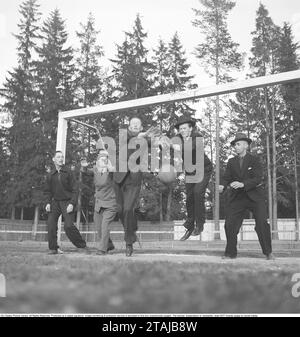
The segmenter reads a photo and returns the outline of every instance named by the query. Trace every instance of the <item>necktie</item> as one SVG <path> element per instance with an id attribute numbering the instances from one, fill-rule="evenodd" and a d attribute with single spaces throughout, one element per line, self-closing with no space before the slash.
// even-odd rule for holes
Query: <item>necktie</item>
<path id="1" fill-rule="evenodd" d="M 239 160 L 240 165 L 240 169 L 242 169 L 243 161 L 244 157 L 240 157 Z"/>

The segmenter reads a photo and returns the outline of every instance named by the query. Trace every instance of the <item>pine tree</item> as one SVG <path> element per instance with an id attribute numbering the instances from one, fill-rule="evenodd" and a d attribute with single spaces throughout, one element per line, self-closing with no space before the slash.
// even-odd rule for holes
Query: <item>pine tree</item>
<path id="1" fill-rule="evenodd" d="M 252 72 L 252 76 L 263 76 L 274 73 L 277 71 L 279 39 L 280 33 L 279 27 L 274 24 L 267 10 L 263 4 L 260 4 L 257 12 L 256 21 L 256 29 L 252 34 L 253 36 L 251 52 L 253 56 L 249 59 Z M 259 96 L 261 96 L 264 101 L 265 119 L 264 128 L 260 136 L 266 140 L 268 176 L 269 215 L 272 228 L 274 232 L 273 238 L 278 238 L 277 229 L 277 160 L 276 137 L 276 116 L 279 110 L 276 106 L 278 105 L 278 100 L 276 103 L 277 88 L 268 89 L 264 87 L 263 92 L 259 90 Z"/>
<path id="2" fill-rule="evenodd" d="M 76 33 L 80 41 L 80 49 L 76 51 L 79 54 L 77 58 L 76 99 L 80 106 L 93 106 L 97 104 L 111 103 L 115 101 L 112 96 L 112 87 L 111 78 L 107 75 L 107 71 L 100 65 L 101 59 L 104 55 L 103 47 L 97 41 L 98 35 L 100 31 L 96 30 L 96 26 L 94 16 L 90 13 L 86 24 L 81 24 L 81 31 Z M 96 155 L 95 146 L 90 146 L 95 144 L 98 138 L 97 134 L 89 129 L 79 126 L 78 129 L 78 135 L 81 139 L 80 151 L 87 154 L 89 161 L 95 161 Z M 111 124 L 113 120 L 112 114 L 104 116 L 98 116 L 95 118 L 85 118 L 85 122 L 97 126 L 103 135 L 110 134 L 111 136 Z"/>
<path id="3" fill-rule="evenodd" d="M 204 42 L 199 44 L 195 51 L 197 56 L 201 61 L 209 75 L 215 78 L 216 84 L 233 80 L 228 71 L 235 69 L 240 69 L 242 65 L 242 56 L 238 51 L 238 44 L 233 41 L 228 31 L 227 24 L 228 13 L 233 9 L 236 3 L 226 0 L 200 0 L 203 10 L 193 9 L 197 18 L 193 21 L 193 25 L 198 28 L 205 37 Z M 220 150 L 219 146 L 220 142 L 220 100 L 218 95 L 215 100 L 215 104 L 216 116 L 215 120 L 216 128 L 216 135 L 215 139 L 216 147 L 215 189 L 214 212 L 214 217 L 217 231 L 219 228 L 219 194 L 218 189 L 220 178 Z M 215 238 L 219 238 L 218 234 Z"/>
<path id="4" fill-rule="evenodd" d="M 134 98 L 138 98 L 143 97 L 150 95 L 151 91 L 150 89 L 152 85 L 151 76 L 153 73 L 153 66 L 149 63 L 147 59 L 149 51 L 146 48 L 144 44 L 146 38 L 148 34 L 144 31 L 139 14 L 138 14 L 135 21 L 133 29 L 131 32 L 127 32 L 126 34 L 129 40 L 131 51 L 130 49 L 131 54 L 129 60 L 129 88 L 130 88 L 129 92 Z"/>
<path id="5" fill-rule="evenodd" d="M 237 131 L 242 130 L 246 133 L 249 138 L 253 137 L 256 133 L 257 126 L 259 127 L 258 123 L 262 121 L 257 120 L 257 118 L 262 117 L 260 113 L 261 109 L 260 102 L 257 94 L 258 92 L 254 90 L 246 90 L 237 93 L 235 99 L 230 100 L 230 104 L 232 109 L 234 113 L 232 117 L 232 121 L 234 124 L 234 132 Z"/>
<path id="6" fill-rule="evenodd" d="M 188 75 L 188 71 L 191 65 L 187 63 L 187 59 L 177 32 L 176 32 L 173 37 L 169 44 L 168 53 L 169 68 L 170 80 L 167 87 L 169 92 L 174 92 L 181 91 L 189 89 L 195 89 L 197 84 L 192 84 L 191 80 L 195 77 Z M 181 102 L 179 103 L 174 103 L 170 106 L 167 106 L 166 108 L 170 115 L 169 122 L 171 126 L 176 120 L 177 116 L 181 115 L 185 115 L 190 118 L 195 113 L 195 109 L 191 108 L 186 102 Z"/>
<path id="7" fill-rule="evenodd" d="M 278 47 L 279 27 L 275 25 L 266 8 L 263 4 L 260 4 L 256 14 L 256 29 L 251 33 L 252 37 L 253 35 L 251 52 L 253 56 L 249 59 L 252 72 L 252 76 L 264 76 L 268 74 L 274 73 L 276 68 L 277 60 L 276 56 Z"/>
<path id="8" fill-rule="evenodd" d="M 79 55 L 77 58 L 77 68 L 78 72 L 77 81 L 77 95 L 79 103 L 83 107 L 95 105 L 101 101 L 102 72 L 102 71 L 99 61 L 104 54 L 103 49 L 97 42 L 97 37 L 99 33 L 96 29 L 95 24 L 95 20 L 91 12 L 90 13 L 86 24 L 80 23 L 81 31 L 76 33 L 80 41 Z"/>
<path id="9" fill-rule="evenodd" d="M 44 181 L 45 171 L 52 167 L 52 157 L 56 147 L 56 140 L 58 116 L 59 112 L 76 108 L 75 102 L 75 70 L 73 58 L 73 49 L 66 46 L 68 35 L 66 31 L 64 21 L 61 17 L 58 9 L 54 9 L 43 24 L 41 29 L 42 35 L 42 45 L 36 48 L 38 59 L 35 63 L 35 75 L 38 91 L 38 109 L 39 115 L 38 122 L 41 140 L 37 152 L 39 156 L 39 164 L 43 169 L 43 178 L 40 183 L 41 187 Z M 72 131 L 72 126 L 70 122 L 67 135 L 66 163 L 79 162 L 80 151 L 78 151 L 78 146 L 80 142 L 76 136 Z M 37 222 L 37 215 L 35 215 L 35 226 Z"/>
<path id="10" fill-rule="evenodd" d="M 296 212 L 296 219 L 298 234 L 297 238 L 299 241 L 299 218 L 300 206 L 299 204 L 300 200 L 299 196 L 300 186 L 300 160 L 299 156 L 300 142 L 300 85 L 297 83 L 292 83 L 290 84 L 282 85 L 280 88 L 286 107 L 285 111 L 286 119 L 290 121 L 289 126 L 289 131 L 285 133 L 286 137 L 289 141 L 285 149 L 292 149 L 290 156 L 293 165 L 289 165 L 288 161 L 285 159 L 284 167 L 290 167 L 290 173 L 294 172 L 290 177 L 289 181 L 285 180 L 286 183 L 294 193 L 294 200 Z M 279 41 L 278 56 L 278 72 L 284 72 L 299 69 L 300 65 L 299 59 L 297 52 L 299 49 L 299 44 L 294 42 L 294 39 L 291 26 L 287 23 L 284 23 Z M 289 137 L 292 133 L 293 137 Z"/>
<path id="11" fill-rule="evenodd" d="M 8 130 L 0 125 L 0 169 L 1 173 L 0 178 L 0 187 L 1 185 L 0 194 L 0 217 L 4 218 L 4 217 L 8 215 L 7 212 L 7 200 L 7 189 L 8 183 L 10 179 L 9 168 L 9 161 L 8 146 L 7 142 L 8 136 Z"/>
<path id="12" fill-rule="evenodd" d="M 148 50 L 144 44 L 147 35 L 144 31 L 139 14 L 138 16 L 137 14 L 132 31 L 125 33 L 125 39 L 122 45 L 117 47 L 117 54 L 116 59 L 112 60 L 113 64 L 113 71 L 115 83 L 115 93 L 120 101 L 122 101 L 144 97 L 150 96 L 153 92 L 152 91 L 153 79 L 152 81 L 153 69 L 153 65 L 148 62 Z M 129 116 L 137 114 L 142 118 L 144 126 L 147 127 L 151 124 L 153 115 L 152 117 L 151 108 L 144 108 L 137 111 L 128 111 L 126 115 Z M 123 117 L 119 122 L 122 124 L 126 121 Z"/>
<path id="13" fill-rule="evenodd" d="M 58 9 L 55 9 L 44 23 L 42 27 L 43 38 L 41 47 L 37 48 L 39 58 L 36 64 L 36 76 L 38 84 L 39 94 L 39 112 L 41 131 L 44 136 L 43 143 L 41 147 L 43 152 L 49 155 L 48 160 L 48 165 L 55 148 L 58 116 L 58 112 L 72 109 L 76 107 L 74 102 L 75 90 L 74 80 L 75 76 L 75 70 L 73 58 L 73 49 L 66 46 L 68 35 L 65 29 L 65 25 Z M 67 148 L 67 154 L 72 160 L 72 154 L 76 152 L 76 148 Z M 69 137 L 68 144 L 76 146 Z M 68 137 L 72 136 L 69 132 Z"/>
<path id="14" fill-rule="evenodd" d="M 95 24 L 95 20 L 91 12 L 85 24 L 80 23 L 81 31 L 76 33 L 80 43 L 80 47 L 77 51 L 78 56 L 76 60 L 76 67 L 77 71 L 76 80 L 76 98 L 79 105 L 84 107 L 88 106 L 92 106 L 101 102 L 103 103 L 102 95 L 103 75 L 100 63 L 100 58 L 104 55 L 102 47 L 97 42 L 99 31 L 96 30 Z M 91 146 L 92 141 L 95 145 L 96 137 L 95 132 L 80 125 L 76 125 L 73 130 L 77 130 L 77 135 L 80 139 L 79 151 L 83 154 L 87 155 L 89 161 L 95 160 L 96 152 L 92 150 L 96 148 Z M 91 194 L 92 187 L 87 184 L 82 185 L 82 176 L 80 171 L 79 177 L 80 186 L 78 199 L 77 212 L 77 225 L 79 225 L 82 208 L 82 204 L 88 204 Z M 94 119 L 89 118 L 85 118 L 85 122 L 89 124 L 95 124 Z"/>
<path id="15" fill-rule="evenodd" d="M 169 93 L 170 76 L 171 77 L 169 66 L 170 67 L 169 57 L 168 52 L 168 47 L 165 42 L 161 39 L 159 39 L 157 48 L 152 50 L 154 54 L 152 58 L 152 62 L 155 70 L 154 73 L 153 87 L 155 94 L 160 94 L 158 95 Z M 162 132 L 168 131 L 170 123 L 168 119 L 170 114 L 166 111 L 165 106 L 161 105 L 158 107 L 154 107 L 153 114 L 154 112 L 154 120 L 158 121 L 159 125 Z"/>
<path id="16" fill-rule="evenodd" d="M 2 89 L 1 94 L 5 99 L 4 107 L 8 110 L 12 117 L 12 126 L 9 130 L 8 135 L 9 145 L 9 167 L 11 179 L 8 184 L 6 201 L 13 209 L 14 214 L 14 206 L 29 207 L 37 203 L 37 189 L 39 178 L 39 168 L 35 167 L 36 161 L 36 151 L 38 144 L 38 128 L 36 124 L 37 114 L 36 101 L 35 82 L 33 76 L 33 57 L 34 49 L 39 39 L 39 21 L 40 17 L 39 6 L 36 0 L 28 0 L 21 3 L 19 12 L 21 16 L 20 21 L 18 25 L 19 31 L 15 36 L 17 40 L 17 48 L 18 64 L 16 68 L 10 72 Z"/>

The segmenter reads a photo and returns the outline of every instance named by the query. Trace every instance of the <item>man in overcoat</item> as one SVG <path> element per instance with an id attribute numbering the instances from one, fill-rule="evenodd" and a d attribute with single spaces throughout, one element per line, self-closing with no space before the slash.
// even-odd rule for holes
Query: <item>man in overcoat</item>
<path id="1" fill-rule="evenodd" d="M 268 260 L 273 260 L 270 226 L 267 221 L 267 210 L 262 183 L 263 175 L 263 170 L 259 158 L 247 152 L 252 141 L 245 133 L 237 133 L 235 138 L 231 143 L 237 154 L 234 158 L 229 159 L 222 181 L 222 185 L 219 186 L 219 191 L 222 192 L 226 189 L 229 189 L 228 198 L 228 203 L 225 222 L 225 228 L 227 243 L 223 259 L 233 259 L 237 257 L 237 236 L 241 227 L 247 210 L 252 212 L 255 220 L 255 228 L 260 244 L 262 251 Z"/>

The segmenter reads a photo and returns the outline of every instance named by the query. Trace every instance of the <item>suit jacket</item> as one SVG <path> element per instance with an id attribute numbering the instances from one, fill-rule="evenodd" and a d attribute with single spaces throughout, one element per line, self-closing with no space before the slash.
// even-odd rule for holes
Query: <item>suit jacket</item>
<path id="1" fill-rule="evenodd" d="M 213 167 L 211 162 L 207 155 L 204 152 L 204 178 L 206 178 L 206 179 L 210 177 L 212 173 Z M 200 133 L 193 131 L 191 135 L 192 141 L 192 162 L 195 166 L 196 162 L 196 138 L 198 137 L 202 137 L 202 135 Z M 184 161 L 184 147 L 182 147 L 182 158 Z M 194 172 L 186 172 L 187 175 L 193 175 L 196 173 Z M 179 137 L 183 144 L 183 138 L 181 134 L 179 134 Z"/>
<path id="2" fill-rule="evenodd" d="M 111 172 L 100 173 L 95 166 L 93 169 L 86 169 L 81 173 L 88 176 L 93 176 L 94 180 L 95 190 L 95 204 L 94 211 L 99 212 L 101 208 L 110 208 L 116 206 L 116 196 L 114 188 L 113 177 L 113 173 Z"/>
<path id="3" fill-rule="evenodd" d="M 112 172 L 106 172 L 102 174 L 95 169 L 94 173 L 95 191 L 95 211 L 98 212 L 100 211 L 101 207 L 106 208 L 108 208 L 113 207 L 117 205 L 116 200 L 116 196 L 113 184 L 113 176 Z"/>
<path id="4" fill-rule="evenodd" d="M 73 173 L 65 166 L 63 166 L 60 171 L 60 179 L 62 188 L 60 192 L 59 199 L 57 200 L 70 200 L 70 204 L 76 205 L 78 196 L 78 185 L 76 181 Z M 56 176 L 58 173 L 55 168 L 52 172 L 47 175 L 45 184 L 44 189 L 44 194 L 46 197 L 46 203 L 51 203 L 52 199 L 54 199 L 57 194 L 57 183 Z"/>
<path id="5" fill-rule="evenodd" d="M 123 154 L 126 149 L 127 153 L 127 157 L 122 159 L 120 159 L 120 153 L 119 154 L 119 170 L 115 172 L 114 171 L 113 178 L 114 182 L 118 184 L 121 184 L 127 175 L 130 174 L 132 175 L 132 178 L 135 184 L 140 184 L 142 177 L 142 172 L 130 172 L 128 168 L 128 161 L 130 157 L 136 150 L 137 149 L 128 149 L 128 144 L 131 138 L 138 136 L 136 134 L 132 134 L 128 129 L 127 131 L 127 141 L 126 143 L 126 139 L 119 139 L 120 144 L 121 144 L 120 148 L 120 152 L 123 152 Z M 122 166 L 127 168 L 127 170 L 123 171 L 120 172 L 120 164 L 124 165 Z M 120 161 L 121 160 L 122 160 L 122 164 Z"/>
<path id="6" fill-rule="evenodd" d="M 239 156 L 229 159 L 223 179 L 221 179 L 221 183 L 226 190 L 227 186 L 230 190 L 229 197 L 229 202 L 232 201 L 242 193 L 246 193 L 251 200 L 256 201 L 260 201 L 264 200 L 264 191 L 262 186 L 263 172 L 261 164 L 259 158 L 251 154 L 247 153 L 244 158 L 242 168 L 240 168 Z M 230 189 L 230 184 L 235 181 L 244 183 L 244 188 L 238 189 Z"/>

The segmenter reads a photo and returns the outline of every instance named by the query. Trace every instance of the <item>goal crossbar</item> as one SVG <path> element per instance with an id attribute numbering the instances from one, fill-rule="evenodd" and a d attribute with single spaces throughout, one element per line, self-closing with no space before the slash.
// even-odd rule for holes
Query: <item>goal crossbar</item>
<path id="1" fill-rule="evenodd" d="M 172 93 L 153 96 L 101 105 L 60 112 L 58 118 L 57 143 L 56 149 L 61 151 L 65 154 L 66 145 L 67 125 L 68 119 L 91 116 L 97 114 L 102 114 L 112 112 L 125 111 L 131 109 L 143 108 L 149 106 L 186 100 L 192 100 L 219 95 L 227 94 L 240 91 L 279 84 L 282 84 L 296 81 L 300 81 L 300 69 L 292 71 L 276 74 L 259 77 L 217 85 L 210 86 L 196 89 L 183 91 Z"/>
<path id="2" fill-rule="evenodd" d="M 67 119 L 70 118 L 89 116 L 100 113 L 114 112 L 131 109 L 141 108 L 158 104 L 161 104 L 185 100 L 190 100 L 220 95 L 248 89 L 252 89 L 260 87 L 285 83 L 297 80 L 300 80 L 300 70 L 293 71 L 265 76 L 239 81 L 231 82 L 223 84 L 210 86 L 196 89 L 152 96 L 130 100 L 84 108 L 66 111 L 60 113 L 62 117 Z"/>

